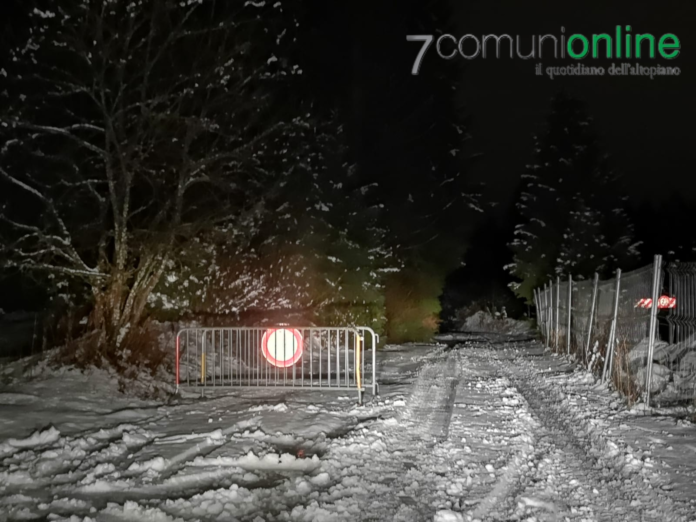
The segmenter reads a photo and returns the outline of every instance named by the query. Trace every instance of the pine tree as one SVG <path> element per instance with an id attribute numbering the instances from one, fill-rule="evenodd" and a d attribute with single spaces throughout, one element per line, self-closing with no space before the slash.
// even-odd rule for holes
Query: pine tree
<path id="1" fill-rule="evenodd" d="M 569 217 L 567 227 L 560 246 L 558 259 L 556 261 L 556 274 L 560 276 L 571 274 L 578 280 L 585 279 L 596 271 L 604 273 L 607 260 L 595 257 L 610 249 L 602 232 L 602 216 L 598 211 L 587 206 L 581 198 L 577 197 L 569 209 Z"/>
<path id="2" fill-rule="evenodd" d="M 560 93 L 552 102 L 552 109 L 545 134 L 536 138 L 535 161 L 523 176 L 517 206 L 519 221 L 511 247 L 514 253 L 514 262 L 506 267 L 517 280 L 511 286 L 519 297 L 532 301 L 533 290 L 557 275 L 569 273 L 577 278 L 590 277 L 595 270 L 604 276 L 610 275 L 616 268 L 631 269 L 639 257 L 633 239 L 634 232 L 626 211 L 619 178 L 610 167 L 607 156 L 602 153 L 591 119 L 587 114 L 583 103 Z"/>
<path id="3" fill-rule="evenodd" d="M 457 60 L 445 61 L 433 55 L 424 61 L 419 76 L 412 75 L 411 70 L 420 45 L 406 41 L 406 35 L 447 32 L 452 19 L 447 1 L 388 0 L 370 3 L 311 1 L 316 37 L 308 53 L 315 64 L 314 71 L 330 71 L 334 74 L 317 77 L 317 86 L 338 101 L 357 174 L 363 184 L 373 186 L 368 203 L 382 206 L 383 223 L 389 231 L 388 246 L 405 266 L 405 270 L 392 274 L 387 281 L 387 302 L 390 340 L 414 340 L 419 337 L 429 338 L 437 327 L 440 295 L 446 274 L 458 266 L 463 252 L 464 233 L 472 214 L 479 209 L 466 175 L 469 159 L 466 154 L 468 137 L 467 122 L 456 91 L 462 75 Z"/>

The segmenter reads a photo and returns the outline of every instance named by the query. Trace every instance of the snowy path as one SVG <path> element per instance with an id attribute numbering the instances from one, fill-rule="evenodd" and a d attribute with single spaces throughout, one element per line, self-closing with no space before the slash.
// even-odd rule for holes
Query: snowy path
<path id="1" fill-rule="evenodd" d="M 597 445 L 585 435 L 585 425 L 565 413 L 564 396 L 548 379 L 540 379 L 538 369 L 522 358 L 515 357 L 510 359 L 494 358 L 503 373 L 522 396 L 537 425 L 534 431 L 533 445 L 534 453 L 526 456 L 529 460 L 518 471 L 517 487 L 521 506 L 547 512 L 549 519 L 666 521 L 684 519 L 694 508 L 683 506 L 682 515 L 671 500 L 648 485 L 649 473 L 639 474 L 632 473 L 642 468 L 643 463 L 637 461 L 631 470 L 631 453 L 626 454 L 628 466 L 616 466 L 615 456 L 624 456 L 612 442 L 599 440 Z M 653 477 L 657 485 L 659 479 Z"/>
<path id="2" fill-rule="evenodd" d="M 409 346 L 380 353 L 381 396 L 364 407 L 355 406 L 355 398 L 327 393 L 276 394 L 271 391 L 247 391 L 204 400 L 183 400 L 176 404 L 149 404 L 108 412 L 100 400 L 99 415 L 85 410 L 83 419 L 71 409 L 71 425 L 81 430 L 58 430 L 38 421 L 38 401 L 11 404 L 12 427 L 43 428 L 30 437 L 0 440 L 0 520 L 93 521 L 339 521 L 473 521 L 696 521 L 696 450 L 696 429 L 687 423 L 672 427 L 622 411 L 619 401 L 561 359 L 544 353 L 536 343 L 516 343 L 498 336 L 477 336 L 453 349 L 431 346 Z M 40 383 L 33 391 L 23 388 L 22 392 L 40 394 Z M 124 424 L 124 411 L 132 418 Z"/>

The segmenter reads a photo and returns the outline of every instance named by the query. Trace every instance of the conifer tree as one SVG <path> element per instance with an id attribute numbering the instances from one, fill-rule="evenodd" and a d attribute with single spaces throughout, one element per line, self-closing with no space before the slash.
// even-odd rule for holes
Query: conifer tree
<path id="1" fill-rule="evenodd" d="M 450 4 L 444 1 L 388 0 L 383 2 L 363 3 L 310 1 L 317 31 L 314 45 L 308 52 L 315 64 L 314 70 L 330 70 L 336 74 L 316 78 L 319 90 L 334 95 L 345 123 L 351 155 L 362 183 L 374 187 L 368 196 L 368 204 L 381 207 L 384 224 L 390 233 L 385 238 L 404 268 L 387 279 L 387 301 L 390 339 L 396 341 L 430 337 L 436 328 L 440 310 L 439 299 L 446 275 L 458 266 L 464 249 L 465 230 L 479 207 L 466 175 L 469 161 L 467 122 L 457 91 L 462 75 L 461 62 L 440 60 L 434 53 L 425 60 L 418 75 L 412 75 L 412 67 L 420 45 L 406 40 L 407 34 L 436 34 L 448 31 L 452 20 Z"/>
<path id="2" fill-rule="evenodd" d="M 637 245 L 633 242 L 634 230 L 625 208 L 625 199 L 621 193 L 621 180 L 609 165 L 608 157 L 602 152 L 592 122 L 582 102 L 561 93 L 553 99 L 551 112 L 545 133 L 535 141 L 535 161 L 522 176 L 517 205 L 519 223 L 516 227 L 515 238 L 511 244 L 515 261 L 506 267 L 516 280 L 511 286 L 518 296 L 531 302 L 534 290 L 559 274 L 570 274 L 577 278 L 590 278 L 595 271 L 606 277 L 619 267 L 625 270 L 633 268 L 638 258 Z"/>

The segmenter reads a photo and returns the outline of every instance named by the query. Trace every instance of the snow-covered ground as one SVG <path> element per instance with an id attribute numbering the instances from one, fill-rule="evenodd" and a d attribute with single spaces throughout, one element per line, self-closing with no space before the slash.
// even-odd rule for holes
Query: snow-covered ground
<path id="1" fill-rule="evenodd" d="M 338 520 L 459 521 L 468 520 L 677 521 L 696 521 L 696 426 L 672 417 L 652 417 L 626 410 L 620 398 L 595 383 L 592 377 L 563 359 L 545 352 L 537 342 L 486 334 L 458 334 L 456 346 L 416 345 L 389 347 L 379 353 L 380 395 L 358 407 L 355 395 L 321 392 L 238 391 L 219 396 L 158 402 L 130 398 L 120 393 L 114 377 L 103 371 L 46 371 L 0 390 L 0 520 L 103 521 L 327 521 Z"/>

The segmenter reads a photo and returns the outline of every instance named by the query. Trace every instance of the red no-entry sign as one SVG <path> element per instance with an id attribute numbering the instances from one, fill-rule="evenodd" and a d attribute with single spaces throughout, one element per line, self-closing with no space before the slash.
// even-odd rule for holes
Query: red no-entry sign
<path id="1" fill-rule="evenodd" d="M 303 350 L 303 342 L 302 335 L 297 329 L 269 329 L 264 334 L 262 338 L 262 354 L 267 361 L 274 366 L 284 368 L 293 366 L 302 356 Z"/>

